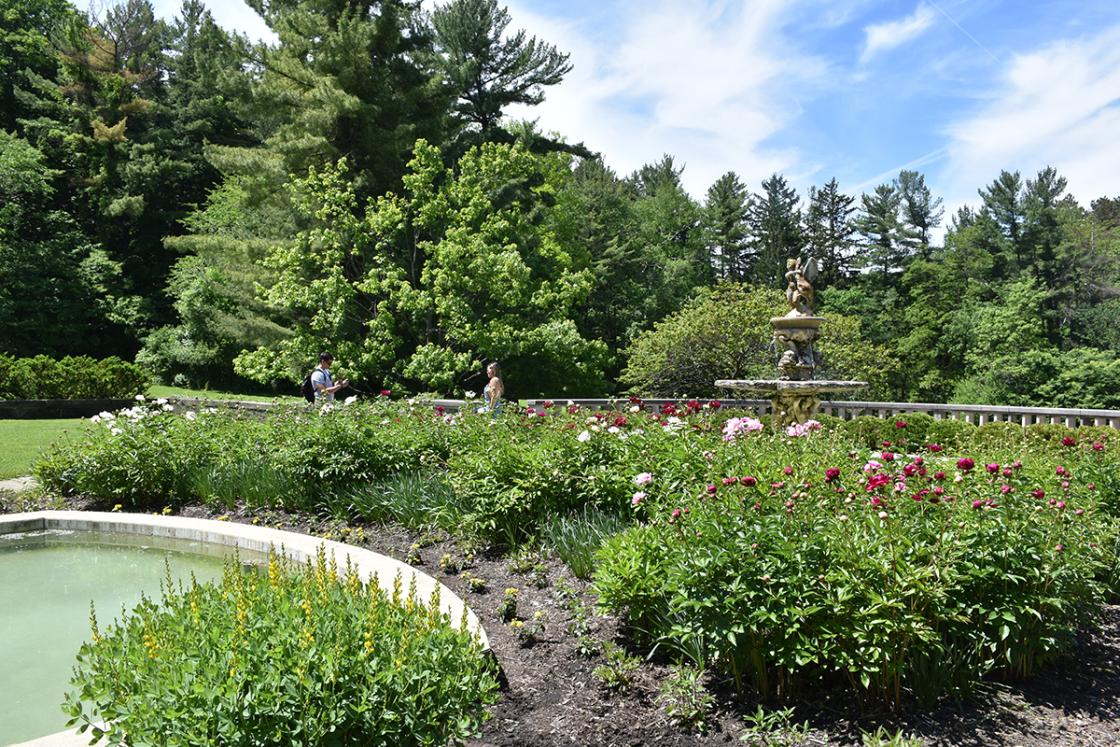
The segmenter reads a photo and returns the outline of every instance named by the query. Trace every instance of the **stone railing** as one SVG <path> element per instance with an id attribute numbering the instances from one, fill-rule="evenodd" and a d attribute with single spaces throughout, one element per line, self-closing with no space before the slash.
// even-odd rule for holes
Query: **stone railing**
<path id="1" fill-rule="evenodd" d="M 818 413 L 846 419 L 867 415 L 889 418 L 919 412 L 928 414 L 936 419 L 948 419 L 961 420 L 979 425 L 991 422 L 1013 422 L 1024 426 L 1038 423 L 1061 424 L 1072 427 L 1085 426 L 1104 426 L 1120 429 L 1120 410 L 1020 407 L 984 405 L 848 401 L 822 401 Z M 564 403 L 572 402 L 588 408 L 609 409 L 627 409 L 630 405 L 628 399 L 576 399 L 556 398 L 553 402 Z M 720 399 L 722 407 L 753 410 L 760 415 L 768 414 L 771 404 L 769 400 L 751 399 Z M 643 399 L 647 407 L 658 407 L 666 403 L 681 404 L 681 399 Z M 527 400 L 527 406 L 540 406 L 546 399 Z"/>

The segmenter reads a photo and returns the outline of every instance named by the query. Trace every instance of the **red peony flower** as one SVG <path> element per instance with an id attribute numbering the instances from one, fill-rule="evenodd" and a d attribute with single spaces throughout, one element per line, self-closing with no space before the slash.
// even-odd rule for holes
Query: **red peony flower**
<path id="1" fill-rule="evenodd" d="M 904 420 L 897 420 L 894 425 L 896 429 L 903 429 L 907 427 L 908 423 Z"/>
<path id="2" fill-rule="evenodd" d="M 391 390 L 387 389 L 384 389 L 380 390 L 380 396 L 383 397 L 390 397 L 391 395 Z"/>
<path id="3" fill-rule="evenodd" d="M 714 410 L 718 410 L 722 407 L 722 403 L 718 400 L 710 400 L 707 405 L 710 409 Z"/>
<path id="4" fill-rule="evenodd" d="M 1102 451 L 1104 448 L 1104 444 L 1100 442 L 1094 442 L 1091 448 L 1095 451 Z"/>
<path id="5" fill-rule="evenodd" d="M 742 485 L 749 487 L 753 487 L 757 485 L 757 479 L 752 476 L 742 476 L 739 481 Z"/>
<path id="6" fill-rule="evenodd" d="M 932 452 L 936 453 L 942 451 L 943 447 L 939 444 L 935 443 L 931 443 L 926 447 Z"/>
<path id="7" fill-rule="evenodd" d="M 882 460 L 889 462 L 895 460 L 895 455 L 891 452 L 884 451 L 882 454 Z"/>
<path id="8" fill-rule="evenodd" d="M 1075 446 L 1077 442 L 1073 437 L 1067 436 L 1062 438 L 1061 442 L 1063 446 L 1070 447 Z"/>
<path id="9" fill-rule="evenodd" d="M 966 457 L 967 458 L 962 458 L 957 461 L 957 465 L 958 469 L 966 472 L 971 470 L 974 468 L 975 464 L 974 460 Z"/>
<path id="10" fill-rule="evenodd" d="M 832 467 L 832 468 L 827 468 L 825 474 L 827 482 L 831 482 L 839 478 L 841 471 L 839 468 Z"/>
<path id="11" fill-rule="evenodd" d="M 990 463 L 986 465 L 986 469 L 988 473 L 994 474 L 1000 472 L 1000 465 L 997 463 Z"/>

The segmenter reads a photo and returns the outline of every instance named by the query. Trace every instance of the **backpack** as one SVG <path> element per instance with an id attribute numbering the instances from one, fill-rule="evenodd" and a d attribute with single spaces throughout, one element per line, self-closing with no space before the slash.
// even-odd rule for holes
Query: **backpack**
<path id="1" fill-rule="evenodd" d="M 312 373 L 307 374 L 302 383 L 301 388 L 301 393 L 306 401 L 310 403 L 315 403 L 315 391 L 312 382 Z"/>

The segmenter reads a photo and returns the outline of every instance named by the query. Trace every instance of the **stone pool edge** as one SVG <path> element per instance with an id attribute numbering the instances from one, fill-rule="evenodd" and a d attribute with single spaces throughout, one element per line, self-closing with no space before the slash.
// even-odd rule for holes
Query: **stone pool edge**
<path id="1" fill-rule="evenodd" d="M 487 635 L 476 614 L 457 594 L 428 574 L 393 558 L 362 548 L 295 532 L 239 523 L 173 516 L 160 516 L 147 514 L 49 510 L 45 511 L 0 515 L 0 535 L 47 530 L 111 532 L 200 542 L 265 554 L 274 549 L 299 562 L 314 558 L 322 547 L 328 558 L 334 557 L 340 568 L 345 568 L 348 558 L 364 581 L 376 575 L 380 587 L 391 592 L 398 573 L 404 590 L 415 580 L 418 598 L 427 600 L 439 588 L 441 606 L 454 626 L 458 626 L 465 610 L 468 629 L 475 633 L 486 652 L 490 651 Z M 75 747 L 89 744 L 89 736 L 71 732 L 62 732 L 21 743 L 12 747 Z"/>

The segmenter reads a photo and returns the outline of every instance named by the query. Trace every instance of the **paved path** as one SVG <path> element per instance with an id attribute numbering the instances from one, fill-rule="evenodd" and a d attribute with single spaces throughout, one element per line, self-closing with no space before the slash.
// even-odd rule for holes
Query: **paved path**
<path id="1" fill-rule="evenodd" d="M 10 479 L 0 480 L 0 492 L 11 492 L 18 493 L 28 491 L 35 488 L 37 484 L 33 476 L 27 476 Z"/>

